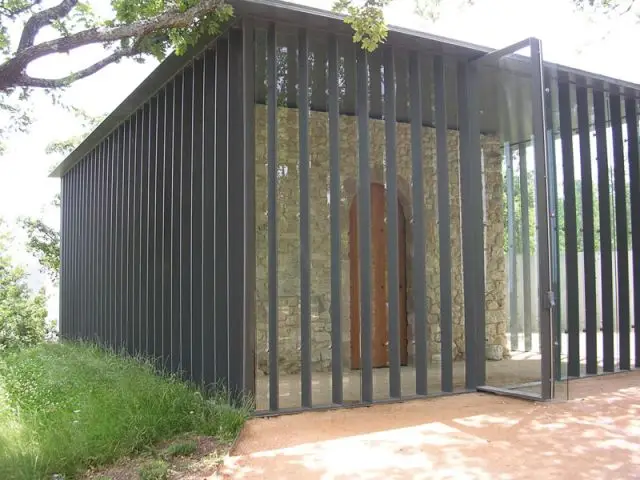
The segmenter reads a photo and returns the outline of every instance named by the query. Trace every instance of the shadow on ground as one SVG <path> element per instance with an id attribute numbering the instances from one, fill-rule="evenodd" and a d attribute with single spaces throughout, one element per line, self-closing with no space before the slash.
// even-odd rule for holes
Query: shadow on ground
<path id="1" fill-rule="evenodd" d="M 245 479 L 263 478 L 292 479 L 443 479 L 448 478 L 465 479 L 576 478 L 605 479 L 640 478 L 640 371 L 578 380 L 572 383 L 572 400 L 568 402 L 535 403 L 484 394 L 470 394 L 357 409 L 310 413 L 267 419 L 252 419 L 246 426 L 232 455 L 225 462 L 219 474 L 222 478 Z"/>

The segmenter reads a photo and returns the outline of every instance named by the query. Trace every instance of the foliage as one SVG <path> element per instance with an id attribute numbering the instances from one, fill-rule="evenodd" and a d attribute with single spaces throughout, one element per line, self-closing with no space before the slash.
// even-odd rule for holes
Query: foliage
<path id="1" fill-rule="evenodd" d="M 117 459 L 140 451 L 161 440 L 167 440 L 186 432 L 214 436 L 221 442 L 232 442 L 247 417 L 249 408 L 236 409 L 231 407 L 223 395 L 207 397 L 175 376 L 158 375 L 152 362 L 129 357 L 84 344 L 59 343 L 45 344 L 0 356 L 0 398 L 0 437 L 0 477 L 4 480 L 30 480 L 58 474 L 68 478 L 91 467 L 107 464 Z"/>
<path id="2" fill-rule="evenodd" d="M 520 184 L 520 174 L 517 155 L 514 155 L 513 170 L 514 238 L 515 253 L 523 253 L 523 229 L 522 198 Z M 527 174 L 528 195 L 529 235 L 530 253 L 534 253 L 537 240 L 535 198 L 535 172 L 531 169 Z M 577 252 L 584 252 L 583 182 L 578 178 L 574 183 L 573 187 L 575 194 L 576 207 L 574 214 L 576 223 L 577 243 Z M 564 252 L 566 248 L 566 214 L 564 192 L 564 185 L 558 185 L 558 201 L 556 212 L 560 252 Z M 597 183 L 591 186 L 593 217 L 594 245 L 594 252 L 600 252 L 600 232 L 601 228 L 600 213 L 600 203 Z M 614 203 L 615 199 L 615 190 L 613 182 L 613 171 L 609 171 L 610 184 L 606 194 L 610 201 L 611 237 L 614 244 L 618 243 Z M 508 252 L 508 235 L 507 224 L 508 214 L 507 191 L 507 178 L 503 183 L 503 216 L 505 228 L 504 233 L 504 251 Z M 627 236 L 627 245 L 631 245 L 632 240 L 630 227 L 631 223 L 630 200 L 630 183 L 625 183 L 625 192 Z M 592 173 L 597 181 L 597 170 Z"/>
<path id="3" fill-rule="evenodd" d="M 176 442 L 167 447 L 164 452 L 165 455 L 170 458 L 180 456 L 187 456 L 193 454 L 197 449 L 197 442 L 194 440 L 188 440 Z"/>
<path id="4" fill-rule="evenodd" d="M 40 264 L 42 272 L 47 274 L 56 285 L 59 279 L 60 263 L 60 232 L 45 223 L 42 219 L 27 217 L 19 220 L 27 235 L 28 239 L 26 244 L 26 248 L 28 252 L 34 255 Z M 52 203 L 56 208 L 60 208 L 60 198 L 57 194 Z"/>
<path id="5" fill-rule="evenodd" d="M 337 12 L 346 14 L 345 22 L 353 28 L 353 41 L 361 45 L 363 49 L 370 52 L 374 51 L 387 37 L 388 29 L 384 20 L 383 8 L 390 4 L 393 0 L 364 0 L 363 5 L 357 5 L 351 0 L 337 0 L 333 6 L 333 10 Z"/>
<path id="6" fill-rule="evenodd" d="M 10 238 L 8 234 L 2 231 L 3 223 L 0 218 L 0 351 L 28 346 L 43 341 L 45 334 L 45 320 L 47 316 L 46 303 L 46 296 L 42 291 L 35 294 L 30 290 L 27 281 L 27 274 L 23 268 L 13 265 L 8 253 L 8 249 L 10 245 Z"/>

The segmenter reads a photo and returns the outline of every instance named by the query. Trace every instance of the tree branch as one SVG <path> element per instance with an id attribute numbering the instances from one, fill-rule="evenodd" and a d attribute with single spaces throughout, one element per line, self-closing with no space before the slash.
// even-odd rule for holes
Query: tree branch
<path id="1" fill-rule="evenodd" d="M 46 79 L 33 79 L 25 74 L 26 67 L 35 60 L 56 53 L 63 53 L 87 45 L 99 43 L 110 43 L 120 40 L 135 37 L 139 39 L 158 31 L 176 28 L 185 28 L 191 25 L 195 19 L 210 13 L 225 4 L 225 0 L 202 0 L 195 5 L 184 11 L 173 9 L 153 17 L 128 24 L 111 27 L 98 27 L 85 30 L 63 37 L 33 45 L 17 51 L 15 55 L 0 65 L 0 90 L 5 90 L 20 85 L 36 86 L 35 83 L 44 83 Z M 123 57 L 137 54 L 125 48 L 119 51 L 88 68 L 76 73 L 87 76 L 92 73 L 89 69 L 96 68 L 94 72 Z M 59 82 L 79 79 L 74 75 L 51 82 Z"/>
<path id="2" fill-rule="evenodd" d="M 123 58 L 134 56 L 140 53 L 139 46 L 140 41 L 129 47 L 119 49 L 110 55 L 95 63 L 83 69 L 62 78 L 54 79 L 36 78 L 23 73 L 14 82 L 14 86 L 21 87 L 50 88 L 49 89 L 68 87 L 73 82 L 92 75 L 109 65 L 117 62 Z"/>
<path id="3" fill-rule="evenodd" d="M 65 16 L 77 5 L 78 0 L 63 0 L 60 4 L 33 14 L 27 21 L 22 32 L 19 44 L 17 50 L 19 52 L 32 46 L 38 33 L 44 26 L 48 25 L 52 22 Z"/>

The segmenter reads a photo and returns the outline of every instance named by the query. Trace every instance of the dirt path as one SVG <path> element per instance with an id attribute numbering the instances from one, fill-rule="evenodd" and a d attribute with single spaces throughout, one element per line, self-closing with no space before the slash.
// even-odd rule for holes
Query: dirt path
<path id="1" fill-rule="evenodd" d="M 541 479 L 562 478 L 609 479 L 640 478 L 640 371 L 573 381 L 570 402 L 539 404 L 485 394 L 470 394 L 367 408 L 307 413 L 268 419 L 254 419 L 247 424 L 233 454 L 224 464 L 220 477 L 232 479 L 483 479 Z"/>

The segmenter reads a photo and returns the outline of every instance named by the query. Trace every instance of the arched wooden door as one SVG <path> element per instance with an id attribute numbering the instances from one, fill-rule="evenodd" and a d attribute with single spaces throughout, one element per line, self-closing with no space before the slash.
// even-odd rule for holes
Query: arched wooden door
<path id="1" fill-rule="evenodd" d="M 371 189 L 372 293 L 372 353 L 373 367 L 387 367 L 389 362 L 388 355 L 389 338 L 388 333 L 388 276 L 387 219 L 385 201 L 386 192 L 382 184 L 372 183 Z M 349 249 L 350 265 L 351 368 L 360 368 L 360 328 L 359 263 L 357 205 L 357 198 L 354 198 L 350 208 Z M 407 347 L 406 281 L 406 242 L 404 214 L 401 204 L 397 200 L 399 225 L 398 230 L 399 244 L 399 300 L 400 350 L 401 364 L 406 365 L 408 360 Z"/>

